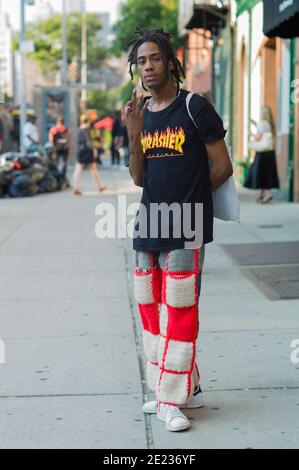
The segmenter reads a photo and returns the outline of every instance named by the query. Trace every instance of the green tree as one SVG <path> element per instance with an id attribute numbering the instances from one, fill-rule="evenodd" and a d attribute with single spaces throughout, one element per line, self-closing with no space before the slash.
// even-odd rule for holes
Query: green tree
<path id="1" fill-rule="evenodd" d="M 133 90 L 133 86 L 131 80 L 121 87 L 121 89 L 120 97 L 122 104 L 125 104 L 131 99 Z"/>
<path id="2" fill-rule="evenodd" d="M 113 47 L 113 52 L 116 54 L 120 54 L 123 50 L 127 50 L 127 42 L 133 37 L 135 28 L 140 27 L 158 28 L 162 27 L 168 32 L 172 33 L 173 37 L 173 43 L 176 50 L 182 45 L 182 40 L 178 35 L 178 27 L 177 23 L 178 13 L 178 0 L 151 0 L 147 2 L 143 0 L 129 0 L 125 3 L 122 3 L 120 7 L 120 19 L 113 28 L 116 35 L 116 38 Z"/>
<path id="3" fill-rule="evenodd" d="M 102 118 L 107 115 L 112 114 L 115 110 L 119 109 L 122 103 L 121 98 L 121 87 L 116 87 L 110 90 L 94 90 L 88 91 L 88 95 L 87 104 L 88 109 L 93 109 L 97 110 L 100 118 Z"/>
<path id="4" fill-rule="evenodd" d="M 27 38 L 34 41 L 35 51 L 30 56 L 40 67 L 43 73 L 47 75 L 57 72 L 60 68 L 62 53 L 61 41 L 62 31 L 62 23 L 60 15 L 55 15 L 50 18 L 40 22 L 27 29 Z M 100 67 L 108 52 L 104 47 L 99 44 L 98 33 L 101 28 L 101 23 L 99 17 L 93 14 L 87 14 L 87 49 L 88 65 L 91 69 Z M 72 14 L 67 16 L 67 48 L 68 62 L 70 63 L 74 58 L 80 61 L 81 53 L 81 14 Z"/>

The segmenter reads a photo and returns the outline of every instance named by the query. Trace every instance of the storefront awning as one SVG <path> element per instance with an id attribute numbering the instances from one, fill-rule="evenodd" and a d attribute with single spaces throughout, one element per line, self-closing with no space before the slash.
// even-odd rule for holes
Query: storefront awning
<path id="1" fill-rule="evenodd" d="M 226 23 L 226 17 L 228 10 L 228 3 L 226 0 L 222 1 L 208 0 L 180 0 L 179 28 L 180 30 L 185 29 L 201 28 L 207 30 L 214 31 L 224 27 Z"/>
<path id="2" fill-rule="evenodd" d="M 264 24 L 263 31 L 266 36 L 271 37 L 292 38 L 299 37 L 299 0 L 263 0 L 264 8 Z"/>

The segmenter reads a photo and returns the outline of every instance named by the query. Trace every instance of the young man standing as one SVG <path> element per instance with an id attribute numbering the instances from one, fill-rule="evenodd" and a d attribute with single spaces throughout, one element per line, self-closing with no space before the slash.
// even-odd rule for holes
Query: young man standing
<path id="1" fill-rule="evenodd" d="M 166 423 L 166 429 L 170 431 L 181 431 L 191 427 L 188 419 L 179 409 L 202 407 L 199 371 L 196 362 L 196 339 L 198 335 L 198 310 L 199 280 L 203 246 L 213 240 L 213 217 L 212 192 L 225 182 L 231 175 L 233 170 L 224 140 L 226 132 L 220 118 L 208 101 L 197 95 L 192 96 L 188 107 L 194 121 L 189 116 L 186 102 L 188 92 L 180 88 L 182 68 L 174 52 L 170 34 L 161 29 L 151 30 L 137 27 L 129 56 L 130 72 L 132 78 L 132 66 L 136 66 L 144 89 L 149 90 L 151 97 L 145 100 L 134 91 L 132 99 L 123 109 L 122 116 L 128 130 L 130 149 L 129 171 L 135 185 L 143 187 L 141 202 L 145 212 L 139 209 L 136 220 L 133 247 L 136 253 L 136 266 L 134 278 L 135 294 L 143 326 L 143 341 L 147 364 L 147 376 L 149 387 L 156 392 L 156 401 L 145 403 L 143 408 L 145 413 L 157 413 L 158 419 Z M 193 228 L 197 204 L 202 203 L 203 213 L 201 226 L 194 229 L 202 232 L 201 240 L 190 247 L 190 237 L 175 232 L 182 223 L 174 218 L 169 220 L 167 237 L 161 230 L 161 219 L 151 217 L 151 207 L 158 205 L 189 207 Z M 139 235 L 146 226 L 146 232 Z"/>

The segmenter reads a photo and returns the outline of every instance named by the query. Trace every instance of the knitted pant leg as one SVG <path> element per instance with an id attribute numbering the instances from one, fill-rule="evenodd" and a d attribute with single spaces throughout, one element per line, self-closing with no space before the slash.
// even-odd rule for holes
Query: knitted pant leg
<path id="1" fill-rule="evenodd" d="M 143 343 L 146 360 L 146 365 L 147 379 L 149 388 L 155 391 L 159 374 L 159 370 L 157 353 L 157 349 L 160 336 L 159 317 L 159 308 L 161 300 L 161 291 L 162 287 L 161 270 L 155 263 L 154 254 L 145 252 L 136 252 L 136 265 L 134 278 L 135 298 L 138 306 L 143 328 Z"/>
<path id="2" fill-rule="evenodd" d="M 167 255 L 166 267 L 162 272 L 163 279 L 162 284 L 162 303 L 160 315 L 160 340 L 158 346 L 158 358 L 160 373 L 156 389 L 157 401 L 179 406 L 186 403 L 195 386 L 199 383 L 199 372 L 195 361 L 196 351 L 196 340 L 198 333 L 198 273 L 200 269 L 198 259 L 200 249 L 183 249 L 170 251 Z"/>

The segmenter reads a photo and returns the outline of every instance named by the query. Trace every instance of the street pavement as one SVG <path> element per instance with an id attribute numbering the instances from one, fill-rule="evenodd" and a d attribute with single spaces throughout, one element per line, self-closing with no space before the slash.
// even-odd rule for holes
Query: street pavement
<path id="1" fill-rule="evenodd" d="M 244 268 L 231 259 L 220 244 L 254 243 L 299 240 L 299 204 L 275 202 L 262 207 L 255 202 L 255 193 L 240 189 L 242 216 L 240 224 L 215 221 L 215 242 L 207 246 L 200 304 L 200 330 L 197 348 L 205 406 L 199 410 L 187 410 L 186 414 L 192 421 L 192 429 L 182 433 L 169 433 L 155 416 L 144 416 L 142 410 L 143 400 L 153 398 L 145 383 L 141 327 L 132 291 L 134 259 L 131 239 L 98 239 L 94 231 L 99 217 L 99 203 L 112 203 L 116 208 L 118 195 L 126 195 L 128 203 L 138 202 L 141 192 L 131 182 L 128 172 L 106 166 L 101 173 L 109 188 L 103 195 L 97 192 L 89 174 L 85 172 L 82 179 L 83 197 L 74 197 L 71 190 L 29 198 L 0 200 L 0 343 L 5 349 L 5 361 L 0 367 L 0 448 L 170 449 L 241 448 L 299 448 L 299 365 L 291 362 L 291 342 L 299 336 L 299 300 L 269 300 L 247 276 Z"/>

